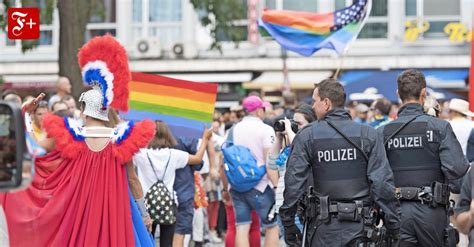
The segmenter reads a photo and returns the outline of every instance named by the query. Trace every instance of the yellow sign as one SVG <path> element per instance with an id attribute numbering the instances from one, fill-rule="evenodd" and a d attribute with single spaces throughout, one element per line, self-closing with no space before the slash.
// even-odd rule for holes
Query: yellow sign
<path id="1" fill-rule="evenodd" d="M 472 30 L 469 30 L 467 26 L 461 23 L 453 23 L 455 22 L 447 24 L 444 28 L 444 33 L 448 35 L 450 41 L 455 42 L 472 42 Z M 416 20 L 412 21 L 408 21 L 404 23 L 406 28 L 404 38 L 405 42 L 413 42 L 417 40 L 420 35 L 428 31 L 430 27 L 429 21 Z"/>
<path id="2" fill-rule="evenodd" d="M 469 30 L 464 24 L 460 23 L 449 23 L 449 24 L 445 26 L 444 31 L 449 37 L 450 41 L 457 42 L 471 42 L 472 40 L 472 30 Z"/>
<path id="3" fill-rule="evenodd" d="M 409 42 L 413 42 L 417 40 L 420 34 L 421 34 L 429 30 L 430 25 L 429 22 L 425 21 L 421 22 L 420 20 L 415 20 L 413 21 L 409 21 L 405 22 L 406 29 L 405 34 L 405 38 L 404 36 L 405 41 Z"/>

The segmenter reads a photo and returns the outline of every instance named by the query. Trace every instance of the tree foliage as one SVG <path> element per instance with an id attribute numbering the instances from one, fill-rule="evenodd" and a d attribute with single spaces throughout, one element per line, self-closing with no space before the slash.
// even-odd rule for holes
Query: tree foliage
<path id="1" fill-rule="evenodd" d="M 0 4 L 3 4 L 3 13 L 0 13 L 0 28 L 3 30 L 5 30 L 7 25 L 7 15 L 6 13 L 7 9 L 11 7 L 10 1 L 8 0 L 2 0 L 2 2 Z"/>
<path id="2" fill-rule="evenodd" d="M 241 41 L 245 35 L 245 30 L 235 28 L 235 20 L 245 19 L 247 9 L 243 8 L 246 0 L 189 0 L 199 15 L 199 20 L 202 25 L 210 30 L 210 34 L 213 40 L 211 49 L 222 49 L 218 40 L 218 36 L 224 37 L 228 40 L 236 42 Z M 40 16 L 42 24 L 51 24 L 53 19 L 53 13 L 56 6 L 56 2 L 62 0 L 45 0 L 42 6 L 39 6 L 40 1 L 36 0 L 21 0 L 22 7 L 40 7 L 41 12 Z M 104 15 L 104 9 L 103 0 L 86 0 L 90 5 L 91 11 L 96 15 Z M 38 40 L 24 40 L 22 43 L 22 51 L 25 52 L 38 46 Z M 0 27 L 5 31 L 7 23 L 7 15 L 4 13 L 0 13 Z M 4 6 L 5 12 L 10 7 L 14 7 L 14 0 L 1 0 Z M 89 19 L 90 13 L 88 16 L 80 17 Z"/>
<path id="3" fill-rule="evenodd" d="M 103 0 L 21 0 L 22 7 L 40 7 L 40 16 L 42 24 L 51 24 L 53 19 L 53 14 L 55 7 L 58 7 L 60 27 L 59 62 L 59 75 L 69 77 L 72 83 L 74 96 L 78 96 L 82 90 L 82 81 L 79 67 L 77 63 L 77 50 L 84 44 L 85 40 L 86 27 L 91 15 L 100 16 L 104 16 L 104 6 Z M 210 32 L 213 42 L 210 48 L 220 50 L 221 46 L 218 40 L 218 36 L 223 37 L 227 40 L 234 41 L 239 41 L 243 39 L 245 35 L 245 30 L 235 28 L 236 26 L 235 20 L 239 20 L 246 19 L 246 9 L 244 4 L 248 0 L 189 0 L 198 14 L 200 23 L 205 27 L 210 29 Z M 0 13 L 0 28 L 6 30 L 7 20 L 6 12 L 8 8 L 15 7 L 15 0 L 0 0 L 4 7 L 4 13 Z M 25 52 L 34 48 L 39 45 L 39 40 L 22 40 L 22 51 Z"/>
<path id="4" fill-rule="evenodd" d="M 199 15 L 199 20 L 202 26 L 209 28 L 213 42 L 210 49 L 221 49 L 221 46 L 218 40 L 218 35 L 220 34 L 224 36 L 229 40 L 236 42 L 241 41 L 245 35 L 243 31 L 235 28 L 236 26 L 234 21 L 237 20 L 245 19 L 247 9 L 244 8 L 244 0 L 190 0 L 191 3 L 196 11 Z"/>

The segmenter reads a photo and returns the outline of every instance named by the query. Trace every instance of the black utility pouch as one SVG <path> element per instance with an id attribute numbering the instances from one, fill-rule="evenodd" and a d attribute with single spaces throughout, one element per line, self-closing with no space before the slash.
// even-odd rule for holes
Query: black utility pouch
<path id="1" fill-rule="evenodd" d="M 319 206 L 318 219 L 319 219 L 324 222 L 327 223 L 330 221 L 329 212 L 329 203 L 330 203 L 328 195 L 323 197 L 319 197 Z"/>
<path id="2" fill-rule="evenodd" d="M 337 218 L 341 221 L 350 221 L 352 222 L 359 218 L 357 214 L 357 207 L 355 203 L 337 203 L 337 207 L 338 213 Z"/>
<path id="3" fill-rule="evenodd" d="M 432 186 L 433 194 L 433 201 L 438 204 L 445 205 L 447 205 L 449 201 L 449 185 L 438 182 L 433 182 Z"/>
<path id="4" fill-rule="evenodd" d="M 457 230 L 458 229 L 456 229 L 450 225 L 449 224 L 445 230 L 445 236 L 446 246 L 449 247 L 456 247 L 458 242 L 459 242 L 459 234 Z"/>
<path id="5" fill-rule="evenodd" d="M 416 200 L 418 196 L 419 189 L 416 187 L 401 187 L 400 190 L 401 200 Z"/>

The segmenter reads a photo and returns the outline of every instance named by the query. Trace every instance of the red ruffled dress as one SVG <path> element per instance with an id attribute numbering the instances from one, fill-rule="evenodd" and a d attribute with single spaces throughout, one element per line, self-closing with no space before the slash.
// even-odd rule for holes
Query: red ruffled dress
<path id="1" fill-rule="evenodd" d="M 44 121 L 44 127 L 50 138 L 54 138 L 56 142 L 56 150 L 35 160 L 36 172 L 32 183 L 28 189 L 14 193 L 1 193 L 0 200 L 6 215 L 11 246 L 135 246 L 126 169 L 124 164 L 130 160 L 135 152 L 148 145 L 154 134 L 155 126 L 152 121 L 145 121 L 135 124 L 128 122 L 122 123 L 116 128 L 111 142 L 102 150 L 98 152 L 91 151 L 87 146 L 78 126 L 73 124 L 72 120 L 63 119 L 53 115 L 47 115 Z"/>

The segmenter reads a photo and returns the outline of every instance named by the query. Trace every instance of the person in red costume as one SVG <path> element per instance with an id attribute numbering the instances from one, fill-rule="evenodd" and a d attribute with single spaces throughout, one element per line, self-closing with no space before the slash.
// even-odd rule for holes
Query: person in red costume
<path id="1" fill-rule="evenodd" d="M 30 187 L 24 191 L 1 194 L 0 201 L 5 211 L 9 232 L 10 246 L 148 246 L 152 244 L 151 238 L 144 240 L 138 237 L 133 210 L 137 210 L 136 206 L 130 203 L 131 197 L 129 190 L 126 166 L 139 149 L 147 146 L 155 132 L 154 122 L 146 120 L 138 123 L 122 122 L 113 127 L 108 115 L 111 108 L 121 111 L 128 111 L 128 83 L 130 79 L 126 50 L 111 36 L 95 37 L 80 49 L 78 56 L 85 84 L 93 88 L 82 94 L 80 98 L 82 123 L 69 118 L 61 118 L 51 114 L 44 116 L 43 125 L 48 138 L 38 143 L 50 153 L 35 160 L 36 173 Z M 45 95 L 40 95 L 38 98 L 26 104 L 24 110 L 31 113 L 37 103 Z"/>

